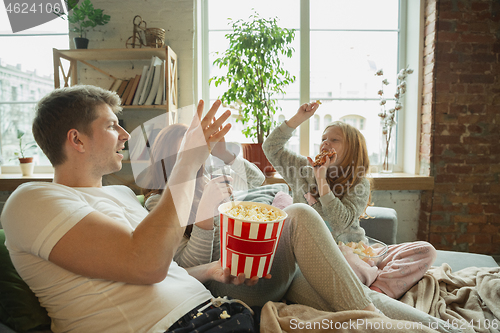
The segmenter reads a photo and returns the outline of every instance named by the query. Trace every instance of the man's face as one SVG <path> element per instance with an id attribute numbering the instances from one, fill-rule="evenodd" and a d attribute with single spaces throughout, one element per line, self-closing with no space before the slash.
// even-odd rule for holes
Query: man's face
<path id="1" fill-rule="evenodd" d="M 86 150 L 89 154 L 89 158 L 91 158 L 94 166 L 93 171 L 101 176 L 119 171 L 122 166 L 123 155 L 119 153 L 124 147 L 125 142 L 130 138 L 129 133 L 119 125 L 117 116 L 113 112 L 108 104 L 103 104 L 96 107 L 97 117 L 91 124 L 92 132 L 92 136 L 88 137 Z"/>

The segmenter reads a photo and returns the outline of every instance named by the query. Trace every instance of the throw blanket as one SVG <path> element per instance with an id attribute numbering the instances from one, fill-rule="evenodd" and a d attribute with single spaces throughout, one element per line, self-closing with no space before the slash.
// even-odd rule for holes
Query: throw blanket
<path id="1" fill-rule="evenodd" d="M 444 320 L 466 332 L 476 332 L 487 333 L 500 332 L 500 267 L 484 268 L 470 267 L 453 273 L 448 263 L 440 267 L 431 267 L 421 280 L 401 298 L 401 301 L 433 316 Z"/>
<path id="2" fill-rule="evenodd" d="M 260 333 L 268 333 L 287 332 L 291 333 L 302 332 L 312 333 L 337 332 L 368 333 L 405 332 L 420 333 L 437 332 L 423 324 L 405 321 L 394 320 L 374 312 L 357 310 L 336 312 L 328 312 L 322 311 L 303 305 L 296 304 L 290 305 L 274 302 L 269 302 L 264 305 L 261 312 Z"/>

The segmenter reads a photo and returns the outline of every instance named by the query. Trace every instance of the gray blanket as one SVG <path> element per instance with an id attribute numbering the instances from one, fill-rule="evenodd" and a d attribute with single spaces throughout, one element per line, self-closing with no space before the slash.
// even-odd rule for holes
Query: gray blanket
<path id="1" fill-rule="evenodd" d="M 401 298 L 401 301 L 436 317 L 447 321 L 455 327 L 461 328 L 463 332 L 500 333 L 500 267 L 485 267 L 481 268 L 471 267 L 454 272 L 447 263 L 439 267 L 431 267 L 421 280 Z"/>

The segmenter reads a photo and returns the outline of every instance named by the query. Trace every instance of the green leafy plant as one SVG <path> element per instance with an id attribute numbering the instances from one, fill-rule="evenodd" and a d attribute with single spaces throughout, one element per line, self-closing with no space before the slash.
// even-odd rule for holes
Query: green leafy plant
<path id="1" fill-rule="evenodd" d="M 17 129 L 17 138 L 19 141 L 19 150 L 13 154 L 19 158 L 23 158 L 30 157 L 26 155 L 28 151 L 37 147 L 37 145 L 32 141 L 28 143 L 23 143 L 23 138 L 25 134 L 25 132 L 21 130 Z"/>
<path id="2" fill-rule="evenodd" d="M 277 18 L 264 19 L 256 12 L 250 16 L 248 21 L 240 20 L 235 21 L 230 20 L 233 32 L 224 35 L 229 41 L 229 47 L 213 63 L 220 68 L 227 68 L 227 74 L 210 78 L 209 82 L 214 82 L 216 87 L 224 83 L 228 84 L 228 89 L 220 98 L 223 103 L 237 109 L 240 116 L 237 120 L 244 124 L 250 124 L 242 132 L 248 138 L 254 138 L 261 144 L 269 134 L 275 123 L 272 116 L 281 108 L 277 105 L 276 94 L 286 94 L 284 88 L 295 80 L 295 76 L 291 75 L 284 67 L 281 55 L 291 58 L 294 50 L 290 45 L 295 37 L 295 30 L 278 27 Z"/>
<path id="3" fill-rule="evenodd" d="M 102 9 L 95 9 L 92 3 L 88 0 L 83 0 L 78 6 L 78 0 L 66 0 L 68 10 L 72 9 L 71 13 L 67 14 L 67 19 L 71 24 L 76 25 L 69 30 L 79 33 L 79 37 L 85 37 L 88 30 L 97 26 L 98 25 L 104 25 L 108 23 L 110 19 L 109 15 L 104 14 Z M 64 19 L 64 15 L 58 15 L 61 17 Z"/>

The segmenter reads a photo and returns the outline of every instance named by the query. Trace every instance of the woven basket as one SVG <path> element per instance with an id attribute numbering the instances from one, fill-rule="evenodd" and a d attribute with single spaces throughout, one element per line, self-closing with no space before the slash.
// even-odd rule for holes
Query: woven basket
<path id="1" fill-rule="evenodd" d="M 159 48 L 164 46 L 165 32 L 165 30 L 160 28 L 147 28 L 145 33 L 146 37 L 146 46 L 152 47 L 155 48 Z"/>

